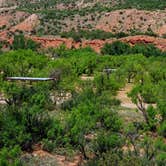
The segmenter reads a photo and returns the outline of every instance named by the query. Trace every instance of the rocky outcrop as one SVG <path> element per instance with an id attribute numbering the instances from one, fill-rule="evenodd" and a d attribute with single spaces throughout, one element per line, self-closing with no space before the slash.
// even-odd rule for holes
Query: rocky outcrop
<path id="1" fill-rule="evenodd" d="M 82 42 L 76 42 L 72 39 L 71 38 L 67 39 L 68 38 L 52 37 L 41 37 L 31 36 L 27 36 L 25 37 L 30 38 L 33 40 L 38 43 L 40 43 L 43 48 L 48 48 L 52 47 L 56 48 L 62 45 L 64 45 L 69 49 L 74 48 L 78 49 L 79 48 L 90 47 L 98 53 L 100 53 L 101 49 L 104 45 L 106 43 L 111 43 L 117 40 L 127 43 L 128 43 L 132 46 L 139 43 L 148 44 L 153 44 L 158 48 L 163 51 L 166 51 L 166 39 L 162 38 L 150 37 L 152 36 L 137 35 L 139 36 L 131 36 L 119 39 L 115 39 L 99 40 L 82 40 Z M 12 41 L 12 37 L 9 37 L 9 31 L 4 31 L 0 33 L 0 41 L 8 41 L 11 45 Z"/>
<path id="2" fill-rule="evenodd" d="M 83 47 L 83 48 L 86 47 L 90 46 L 93 49 L 97 52 L 100 52 L 100 50 L 106 42 L 110 43 L 114 40 L 105 40 L 107 41 L 101 40 L 84 40 L 81 42 L 76 42 L 72 39 L 60 38 L 53 38 L 41 37 L 37 37 L 31 36 L 30 38 L 35 41 L 41 44 L 42 47 L 47 48 L 52 47 L 56 47 L 54 48 L 58 47 L 63 44 L 68 48 L 71 49 L 71 48 L 75 48 L 77 49 Z"/>
<path id="3" fill-rule="evenodd" d="M 153 44 L 158 48 L 163 51 L 166 51 L 166 39 L 153 37 L 149 36 L 143 36 L 137 35 L 139 36 L 132 36 L 120 39 L 121 41 L 126 42 L 132 45 L 134 45 L 138 43 L 151 44 Z"/>
<path id="4" fill-rule="evenodd" d="M 45 48 L 54 47 L 58 47 L 63 44 L 67 46 L 66 47 L 70 49 L 72 48 L 76 48 L 85 47 L 89 46 L 97 52 L 100 53 L 101 48 L 103 47 L 105 43 L 111 43 L 114 41 L 116 41 L 116 39 L 100 40 L 84 40 L 81 42 L 76 42 L 71 39 L 61 38 L 56 38 L 40 37 L 36 37 L 32 36 L 31 39 L 41 44 L 43 48 L 44 46 Z M 155 46 L 163 51 L 166 51 L 166 39 L 161 38 L 157 38 L 148 36 L 138 35 L 140 36 L 132 36 L 119 39 L 120 41 L 128 43 L 132 45 L 134 45 L 138 43 L 150 44 L 154 44 Z"/>
<path id="5" fill-rule="evenodd" d="M 42 46 L 46 48 L 53 47 L 58 47 L 63 44 L 68 48 L 70 48 L 68 49 L 72 48 L 73 44 L 73 40 L 71 39 L 61 38 L 57 38 L 43 37 L 39 37 L 31 36 L 30 38 L 36 42 L 40 43 L 41 45 Z"/>

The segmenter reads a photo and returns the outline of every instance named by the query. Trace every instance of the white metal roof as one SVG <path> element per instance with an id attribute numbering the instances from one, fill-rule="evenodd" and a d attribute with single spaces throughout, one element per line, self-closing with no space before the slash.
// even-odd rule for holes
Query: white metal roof
<path id="1" fill-rule="evenodd" d="M 46 81 L 55 80 L 55 78 L 45 78 L 31 77 L 6 77 L 7 80 L 14 80 L 27 81 Z"/>

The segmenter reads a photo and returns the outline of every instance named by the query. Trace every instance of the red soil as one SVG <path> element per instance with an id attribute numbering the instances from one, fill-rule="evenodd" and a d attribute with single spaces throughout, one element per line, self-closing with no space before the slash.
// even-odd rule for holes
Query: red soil
<path id="1" fill-rule="evenodd" d="M 35 14 L 33 14 L 31 15 L 23 21 L 15 26 L 11 27 L 10 31 L 13 31 L 11 32 L 18 30 L 20 30 L 24 32 L 31 32 L 35 27 L 36 26 L 39 24 L 39 20 L 37 15 Z"/>
<path id="2" fill-rule="evenodd" d="M 53 154 L 50 153 L 41 149 L 41 145 L 37 145 L 39 144 L 35 145 L 34 150 L 32 153 L 32 155 L 37 156 L 43 158 L 47 157 L 52 158 L 54 158 L 57 162 L 59 166 L 79 166 L 82 162 L 83 164 L 83 158 L 81 154 L 78 154 L 73 157 L 72 161 L 69 161 L 66 156 Z"/>
<path id="3" fill-rule="evenodd" d="M 141 35 L 143 36 L 137 35 L 139 36 L 132 36 L 121 39 L 121 41 L 123 41 L 129 43 L 133 45 L 137 43 L 152 44 L 153 44 L 157 47 L 163 51 L 166 51 L 166 39 L 161 38 L 157 38 L 148 36 L 145 36 Z"/>
<path id="4" fill-rule="evenodd" d="M 41 37 L 37 37 L 31 36 L 30 38 L 35 41 L 39 43 L 44 47 L 46 48 L 53 47 L 57 47 L 63 44 L 65 44 L 67 48 L 77 48 L 90 46 L 92 48 L 97 52 L 99 53 L 101 49 L 104 45 L 106 43 L 111 43 L 116 40 L 115 39 L 101 40 L 84 40 L 80 43 L 81 42 L 75 42 L 71 39 L 61 38 L 53 38 Z M 148 36 L 139 35 L 137 36 L 132 36 L 119 39 L 120 41 L 130 43 L 128 44 L 134 45 L 138 43 L 150 44 L 154 44 L 155 46 L 163 51 L 166 51 L 166 39 L 152 37 Z"/>
<path id="5" fill-rule="evenodd" d="M 166 33 L 166 24 L 164 20 L 164 19 L 166 16 L 166 12 L 165 10 L 161 11 L 160 10 L 152 11 L 141 10 L 133 9 L 125 9 L 123 10 L 118 10 L 106 13 L 101 15 L 101 17 L 98 21 L 95 28 L 98 29 L 110 32 L 126 32 L 126 33 L 130 32 L 131 29 L 135 29 L 140 31 L 141 32 L 145 32 L 150 28 L 151 30 L 159 35 L 162 35 Z"/>

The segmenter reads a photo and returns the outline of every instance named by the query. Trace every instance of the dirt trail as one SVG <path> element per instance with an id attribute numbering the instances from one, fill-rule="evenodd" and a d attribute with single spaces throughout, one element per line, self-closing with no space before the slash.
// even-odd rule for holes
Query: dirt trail
<path id="1" fill-rule="evenodd" d="M 132 90 L 133 84 L 126 84 L 126 86 L 118 92 L 117 97 L 121 102 L 121 107 L 122 107 L 118 112 L 120 116 L 121 116 L 125 123 L 137 122 L 144 121 L 142 114 L 140 111 L 137 111 L 137 106 L 133 103 L 132 103 L 131 99 L 127 96 L 127 92 L 128 93 Z"/>
<path id="2" fill-rule="evenodd" d="M 21 160 L 28 166 L 79 166 L 82 162 L 83 164 L 83 158 L 81 154 L 76 154 L 72 157 L 68 157 L 64 155 L 53 154 L 48 152 L 44 150 L 42 150 L 41 144 L 35 144 L 33 148 L 33 152 L 31 153 L 26 153 L 22 155 Z"/>
<path id="3" fill-rule="evenodd" d="M 132 89 L 133 85 L 131 84 L 127 84 L 124 88 L 119 91 L 117 97 L 121 102 L 121 106 L 126 108 L 135 109 L 138 107 L 133 103 L 132 103 L 131 99 L 127 96 L 127 92 L 128 94 Z"/>
<path id="4" fill-rule="evenodd" d="M 137 109 L 137 108 L 136 104 L 132 103 L 131 99 L 126 95 L 132 90 L 133 84 L 126 84 L 126 86 L 118 92 L 117 99 L 119 99 L 121 102 L 121 106 L 126 108 L 133 109 Z M 150 105 L 153 105 L 151 106 L 156 107 L 156 104 L 154 103 L 152 104 L 144 103 L 145 108 L 146 108 Z"/>
<path id="5" fill-rule="evenodd" d="M 44 161 L 45 159 L 49 161 L 51 165 L 62 166 L 76 166 L 80 165 L 80 164 L 83 160 L 82 161 L 82 156 L 80 155 L 73 156 L 75 157 L 72 159 L 72 161 L 67 160 L 65 156 L 59 155 L 54 155 L 47 152 L 43 150 L 37 150 L 33 152 L 32 155 L 39 158 Z"/>

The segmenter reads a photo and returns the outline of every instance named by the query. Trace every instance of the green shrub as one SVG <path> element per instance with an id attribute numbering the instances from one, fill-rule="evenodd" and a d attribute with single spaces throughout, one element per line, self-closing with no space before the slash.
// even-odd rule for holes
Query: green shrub
<path id="1" fill-rule="evenodd" d="M 151 44 L 136 44 L 132 49 L 132 53 L 141 53 L 145 56 L 147 57 L 152 56 L 160 56 L 164 54 L 165 53 L 163 53 L 157 48 L 153 45 Z"/>
<path id="2" fill-rule="evenodd" d="M 112 133 L 100 133 L 97 137 L 96 141 L 94 145 L 95 147 L 94 146 L 94 150 L 98 156 L 99 155 L 100 155 L 107 152 L 111 150 L 112 151 L 116 150 L 120 148 L 122 146 L 123 142 L 120 136 L 116 134 Z"/>
<path id="3" fill-rule="evenodd" d="M 122 166 L 139 166 L 143 164 L 142 159 L 138 157 L 129 155 L 124 155 L 121 153 L 115 152 L 117 153 L 110 151 L 106 152 L 108 153 L 103 153 L 100 157 L 96 157 L 90 160 L 86 163 L 86 166 L 108 166 L 112 165 L 111 166 L 115 165 Z"/>
<path id="4" fill-rule="evenodd" d="M 48 151 L 49 152 L 53 152 L 56 148 L 57 147 L 56 142 L 53 141 L 48 139 L 43 139 L 42 144 L 43 144 L 42 149 Z"/>
<path id="5" fill-rule="evenodd" d="M 166 121 L 163 122 L 163 124 L 162 122 L 159 128 L 158 131 L 161 136 L 166 137 Z"/>
<path id="6" fill-rule="evenodd" d="M 163 52 L 156 47 L 152 44 L 136 44 L 136 45 L 132 47 L 131 48 L 129 44 L 118 41 L 116 41 L 111 44 L 106 43 L 102 48 L 101 51 L 102 54 L 115 55 L 134 54 L 138 54 L 138 53 L 142 54 L 147 57 L 152 56 L 166 56 L 166 52 Z"/>
<path id="7" fill-rule="evenodd" d="M 26 133 L 25 126 L 22 125 L 19 120 L 19 115 L 17 114 L 16 116 L 18 115 L 18 117 L 15 117 L 14 117 L 13 113 L 6 110 L 5 109 L 5 113 L 1 113 L 0 118 L 0 124 L 1 122 L 0 131 L 0 148 L 3 147 L 9 147 L 17 145 L 23 145 L 31 140 L 29 133 Z"/>
<path id="8" fill-rule="evenodd" d="M 130 48 L 129 44 L 120 42 L 121 41 L 116 41 L 111 44 L 106 43 L 101 50 L 102 55 L 103 54 L 114 55 L 119 55 L 126 54 L 130 53 Z"/>
<path id="9" fill-rule="evenodd" d="M 36 51 L 39 46 L 39 44 L 30 39 L 26 39 L 23 34 L 18 34 L 20 35 L 14 35 L 14 40 L 11 46 L 11 48 L 15 50 L 22 49 L 30 49 Z"/>
<path id="10" fill-rule="evenodd" d="M 15 146 L 12 148 L 7 148 L 5 147 L 0 150 L 0 165 L 3 166 L 22 166 L 21 161 L 20 162 L 19 157 L 21 153 L 20 147 L 19 146 Z"/>
<path id="11" fill-rule="evenodd" d="M 99 116 L 99 120 L 101 124 L 101 126 L 105 128 L 105 129 L 110 131 L 117 132 L 121 129 L 121 121 L 119 117 L 116 112 L 112 111 L 114 110 L 105 109 L 103 110 L 101 110 Z"/>
<path id="12" fill-rule="evenodd" d="M 161 152 L 163 153 L 158 154 L 156 158 L 157 165 L 160 166 L 164 166 L 166 162 L 166 152 Z"/>

